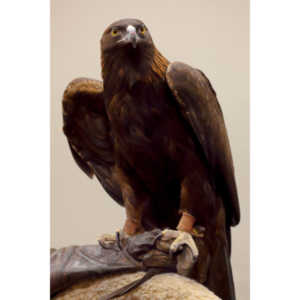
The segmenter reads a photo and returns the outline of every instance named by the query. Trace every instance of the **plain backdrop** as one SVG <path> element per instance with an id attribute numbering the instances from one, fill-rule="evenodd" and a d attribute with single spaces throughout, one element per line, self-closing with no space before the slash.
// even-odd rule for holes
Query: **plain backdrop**
<path id="1" fill-rule="evenodd" d="M 57 0 L 52 0 L 51 7 L 51 246 L 56 248 L 73 244 L 95 243 L 98 236 L 104 233 L 112 232 L 122 227 L 124 220 L 124 209 L 117 205 L 104 191 L 96 179 L 90 180 L 77 166 L 72 157 L 65 137 L 62 131 L 62 117 L 61 100 L 64 89 L 71 80 L 78 77 L 100 78 L 100 56 L 99 41 L 104 30 L 110 23 L 119 19 L 131 17 L 141 19 L 148 26 L 157 47 L 170 61 L 182 61 L 200 69 L 207 75 L 215 89 L 222 107 L 230 140 L 240 201 L 242 219 L 240 224 L 232 230 L 233 239 L 232 262 L 237 294 L 237 299 L 249 300 L 249 5 L 248 0 L 228 0 L 144 1 Z"/>

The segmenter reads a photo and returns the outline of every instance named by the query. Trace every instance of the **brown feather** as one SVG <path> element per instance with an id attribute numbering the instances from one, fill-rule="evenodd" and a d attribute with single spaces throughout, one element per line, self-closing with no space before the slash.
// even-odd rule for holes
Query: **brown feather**
<path id="1" fill-rule="evenodd" d="M 231 152 L 222 111 L 210 82 L 202 72 L 181 63 L 171 63 L 156 49 L 148 30 L 144 37 L 140 36 L 140 42 L 134 48 L 130 43 L 120 44 L 118 38 L 111 35 L 111 30 L 117 26 L 120 32 L 125 32 L 128 24 L 139 27 L 143 22 L 133 19 L 124 19 L 111 24 L 105 31 L 101 40 L 101 50 L 103 86 L 100 82 L 86 79 L 71 82 L 64 95 L 64 130 L 70 144 L 73 155 L 79 166 L 89 175 L 94 173 L 107 191 L 118 202 L 125 205 L 127 217 L 125 229 L 133 233 L 154 228 L 176 228 L 179 222 L 181 212 L 186 212 L 196 220 L 195 224 L 206 227 L 204 241 L 209 253 L 209 272 L 207 284 L 220 295 L 225 291 L 224 300 L 234 300 L 234 291 L 229 260 L 230 246 L 230 226 L 238 224 L 240 217 L 239 206 Z M 223 279 L 218 281 L 219 272 Z"/>
<path id="2" fill-rule="evenodd" d="M 67 87 L 63 96 L 63 118 L 64 122 L 63 129 L 68 141 L 73 157 L 81 169 L 91 178 L 95 174 L 104 188 L 112 197 L 116 201 L 120 204 L 123 204 L 121 193 L 118 183 L 112 178 L 112 169 L 114 165 L 114 161 L 113 146 L 109 134 L 109 125 L 105 111 L 103 95 L 103 86 L 102 82 L 96 80 L 85 78 L 79 78 L 72 81 Z"/>
<path id="3" fill-rule="evenodd" d="M 240 211 L 237 190 L 235 180 L 233 163 L 229 141 L 221 108 L 216 97 L 216 93 L 212 88 L 210 82 L 202 72 L 180 62 L 170 64 L 167 73 L 167 81 L 175 97 L 179 104 L 182 114 L 189 123 L 197 136 L 199 144 L 203 150 L 215 183 L 216 192 L 220 194 L 223 200 L 227 215 L 228 225 L 235 225 L 239 223 L 240 217 Z"/>

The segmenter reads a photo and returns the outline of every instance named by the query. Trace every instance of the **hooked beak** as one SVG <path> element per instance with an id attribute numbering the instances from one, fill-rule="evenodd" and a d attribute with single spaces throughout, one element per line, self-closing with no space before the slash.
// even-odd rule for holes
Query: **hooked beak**
<path id="1" fill-rule="evenodd" d="M 130 32 L 129 37 L 129 39 L 128 37 L 130 43 L 132 44 L 133 48 L 136 48 L 137 42 L 137 37 L 136 33 L 131 34 Z"/>
<path id="2" fill-rule="evenodd" d="M 130 25 L 127 28 L 125 36 L 119 41 L 119 43 L 126 44 L 131 43 L 133 48 L 136 48 L 138 40 L 139 40 L 139 36 L 137 35 L 136 28 L 134 26 Z"/>

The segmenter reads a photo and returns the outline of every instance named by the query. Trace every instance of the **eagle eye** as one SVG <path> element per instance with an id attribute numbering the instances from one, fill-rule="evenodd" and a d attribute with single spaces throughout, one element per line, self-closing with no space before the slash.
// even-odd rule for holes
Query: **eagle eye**
<path id="1" fill-rule="evenodd" d="M 111 34 L 113 36 L 114 36 L 118 35 L 119 31 L 118 29 L 112 29 Z"/>
<path id="2" fill-rule="evenodd" d="M 139 32 L 142 34 L 145 34 L 146 30 L 145 26 L 143 26 L 139 28 Z"/>

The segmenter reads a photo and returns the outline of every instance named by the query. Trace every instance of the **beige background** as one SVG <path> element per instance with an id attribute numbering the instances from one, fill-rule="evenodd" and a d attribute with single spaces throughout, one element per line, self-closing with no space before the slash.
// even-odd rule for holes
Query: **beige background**
<path id="1" fill-rule="evenodd" d="M 103 233 L 112 232 L 122 227 L 124 219 L 124 210 L 108 197 L 96 179 L 91 180 L 75 165 L 62 130 L 61 97 L 64 89 L 70 80 L 83 76 L 100 78 L 100 61 L 99 40 L 106 26 L 118 19 L 128 17 L 139 18 L 147 24 L 157 47 L 170 61 L 179 60 L 201 69 L 208 76 L 216 91 L 223 110 L 232 148 L 241 207 L 242 220 L 239 226 L 233 229 L 233 248 L 232 261 L 238 299 L 249 300 L 249 5 L 248 0 L 229 0 L 143 1 L 117 0 L 111 1 L 89 0 L 52 0 L 51 15 L 51 165 L 51 247 L 59 247 L 74 244 L 96 243 L 96 237 Z"/>

